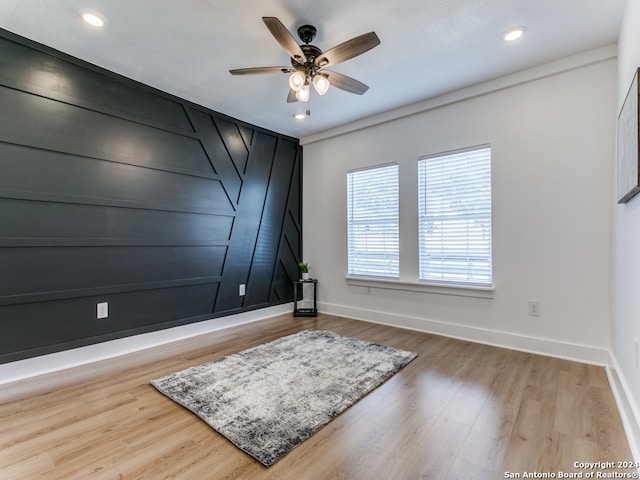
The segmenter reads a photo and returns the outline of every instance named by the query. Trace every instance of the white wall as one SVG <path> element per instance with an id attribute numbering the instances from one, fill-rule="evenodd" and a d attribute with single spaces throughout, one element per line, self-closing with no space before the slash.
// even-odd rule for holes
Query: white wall
<path id="1" fill-rule="evenodd" d="M 638 368 L 634 340 L 640 338 L 640 195 L 623 205 L 615 204 L 617 195 L 614 191 L 612 222 L 611 292 L 612 314 L 612 350 L 613 362 L 618 375 L 613 379 L 621 382 L 627 401 L 627 411 L 622 413 L 628 416 L 628 425 L 636 426 L 629 433 L 637 452 L 640 444 L 640 434 L 638 430 L 640 397 L 640 369 Z M 637 27 L 640 23 L 640 0 L 629 0 L 619 40 L 618 84 L 617 112 L 619 112 L 628 90 L 635 71 L 640 65 L 640 32 Z"/>
<path id="2" fill-rule="evenodd" d="M 304 259 L 310 263 L 312 276 L 318 278 L 320 307 L 323 311 L 513 347 L 605 364 L 610 343 L 609 273 L 612 172 L 615 119 L 616 77 L 615 47 L 605 52 L 574 58 L 470 89 L 424 105 L 425 110 L 398 119 L 382 115 L 383 123 L 358 124 L 358 130 L 341 129 L 337 135 L 304 139 Z M 401 200 L 401 281 L 417 282 L 416 160 L 418 156 L 487 143 L 492 147 L 494 281 L 496 288 L 492 299 L 375 288 L 356 286 L 346 284 L 346 255 L 345 178 L 349 169 L 395 161 L 400 164 Z M 537 318 L 528 316 L 527 301 L 539 301 L 541 314 Z"/>

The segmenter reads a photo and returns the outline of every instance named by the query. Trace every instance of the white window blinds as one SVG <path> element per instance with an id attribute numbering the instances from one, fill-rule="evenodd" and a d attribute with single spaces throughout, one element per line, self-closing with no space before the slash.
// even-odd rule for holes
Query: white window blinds
<path id="1" fill-rule="evenodd" d="M 473 286 L 492 286 L 491 167 L 491 148 L 486 146 L 421 158 L 418 162 L 419 279 L 436 283 L 449 283 Z"/>
<path id="2" fill-rule="evenodd" d="M 361 170 L 347 172 L 347 224 L 348 246 L 348 274 L 399 278 L 399 207 L 398 164 L 393 164 Z"/>

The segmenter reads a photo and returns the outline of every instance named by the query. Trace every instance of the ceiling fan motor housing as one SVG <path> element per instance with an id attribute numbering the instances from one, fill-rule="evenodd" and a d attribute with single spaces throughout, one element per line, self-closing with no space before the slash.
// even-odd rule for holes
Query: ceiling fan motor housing
<path id="1" fill-rule="evenodd" d="M 322 50 L 313 45 L 305 44 L 300 46 L 301 49 L 305 55 L 307 62 L 305 63 L 301 63 L 297 61 L 293 58 L 291 58 L 291 63 L 294 68 L 304 70 L 308 68 L 310 70 L 315 66 L 314 63 L 315 58 L 322 54 Z"/>

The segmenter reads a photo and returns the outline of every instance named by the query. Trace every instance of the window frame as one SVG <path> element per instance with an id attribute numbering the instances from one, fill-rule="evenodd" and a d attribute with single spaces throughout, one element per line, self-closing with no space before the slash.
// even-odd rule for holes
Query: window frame
<path id="1" fill-rule="evenodd" d="M 370 279 L 380 279 L 386 281 L 392 281 L 400 279 L 400 208 L 399 165 L 397 161 L 348 170 L 346 177 L 346 193 L 347 197 L 346 208 L 346 235 L 347 277 L 354 277 Z M 395 259 L 388 260 L 388 252 L 380 253 L 382 263 L 391 261 L 391 265 L 395 265 L 395 269 L 389 269 L 387 273 L 383 272 L 365 272 L 367 271 L 352 268 L 358 261 L 351 256 L 357 253 L 352 247 L 354 239 L 352 235 L 352 212 L 353 208 L 352 201 L 353 197 L 352 186 L 352 181 L 353 177 L 360 173 L 369 172 L 376 170 L 386 169 L 391 167 L 395 167 L 395 219 L 396 223 L 395 228 Z M 386 241 L 386 235 L 382 242 L 383 245 Z M 387 250 L 385 245 L 382 250 Z M 366 266 L 365 260 L 362 264 Z"/>
<path id="2" fill-rule="evenodd" d="M 466 289 L 478 289 L 493 290 L 493 221 L 492 160 L 492 152 L 490 143 L 476 146 L 448 151 L 419 157 L 416 164 L 417 170 L 418 209 L 417 213 L 418 229 L 417 247 L 418 259 L 418 282 L 431 285 L 447 287 L 448 286 Z M 422 223 L 425 216 L 422 212 L 424 205 L 420 204 L 425 201 L 422 182 L 421 163 L 425 165 L 430 160 L 444 159 L 455 156 L 459 157 L 467 153 L 476 153 L 488 158 L 480 158 L 479 161 L 488 161 L 488 166 L 483 166 L 483 177 L 479 183 L 488 181 L 488 198 L 480 198 L 482 207 L 485 211 L 482 220 L 485 224 L 475 227 L 477 231 L 487 231 L 486 223 L 488 222 L 488 241 L 483 243 L 471 235 L 472 240 L 466 239 L 466 248 L 463 254 L 450 254 L 446 258 L 444 252 L 442 262 L 447 258 L 451 262 L 466 263 L 467 278 L 470 272 L 480 272 L 481 269 L 470 268 L 469 249 L 471 244 L 479 245 L 480 249 L 489 252 L 478 257 L 477 262 L 487 262 L 488 279 L 475 281 L 468 279 L 453 279 L 454 271 L 454 266 L 448 272 L 446 268 L 440 268 L 442 277 L 449 276 L 449 278 L 429 278 L 423 273 L 425 248 L 423 244 L 423 238 Z M 450 210 L 456 215 L 449 215 L 448 221 L 452 223 L 454 218 L 462 218 L 468 232 L 470 223 L 469 218 L 474 207 L 464 209 Z M 458 183 L 457 186 L 468 187 L 475 186 L 467 178 L 467 181 Z M 442 218 L 446 217 L 447 209 L 443 207 L 437 212 Z M 458 194 L 448 198 L 459 201 L 463 195 Z M 445 237 L 449 235 L 446 229 L 440 232 L 440 237 Z M 440 220 L 441 225 L 447 223 L 447 219 Z M 463 244 L 465 239 L 460 235 L 459 239 Z M 488 219 L 485 213 L 488 208 Z M 435 218 L 433 212 L 430 217 Z M 464 275 L 459 271 L 460 276 Z M 445 192 L 444 197 L 449 192 Z"/>

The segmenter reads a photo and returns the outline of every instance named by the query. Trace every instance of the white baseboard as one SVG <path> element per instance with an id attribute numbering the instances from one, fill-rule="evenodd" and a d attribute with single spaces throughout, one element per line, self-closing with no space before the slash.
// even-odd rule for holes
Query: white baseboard
<path id="1" fill-rule="evenodd" d="M 614 355 L 610 355 L 610 364 L 606 369 L 609 381 L 623 424 L 630 448 L 636 462 L 640 462 L 640 411 L 637 405 L 633 399 L 633 395 Z"/>
<path id="2" fill-rule="evenodd" d="M 105 342 L 18 361 L 0 365 L 0 385 L 96 362 L 115 357 L 215 331 L 257 321 L 292 312 L 294 306 L 290 303 L 213 319 L 148 333 L 123 338 Z"/>
<path id="3" fill-rule="evenodd" d="M 548 339 L 531 337 L 517 334 L 462 325 L 415 317 L 346 306 L 324 303 L 320 303 L 318 307 L 320 311 L 330 314 L 376 323 L 440 335 L 515 350 L 555 357 L 585 363 L 603 366 L 608 365 L 609 359 L 609 353 L 606 349 L 590 346 L 575 344 Z"/>

